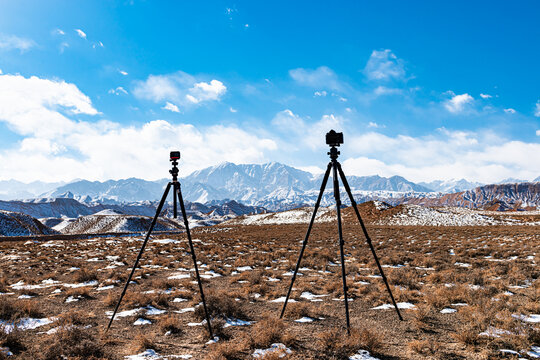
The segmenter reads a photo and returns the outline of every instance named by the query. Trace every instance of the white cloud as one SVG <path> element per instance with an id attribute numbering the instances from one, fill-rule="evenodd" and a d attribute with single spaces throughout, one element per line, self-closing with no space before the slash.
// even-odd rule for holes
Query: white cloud
<path id="1" fill-rule="evenodd" d="M 83 38 L 84 39 L 88 38 L 87 37 L 86 33 L 80 29 L 75 29 L 75 31 L 79 37 Z"/>
<path id="2" fill-rule="evenodd" d="M 173 74 L 165 75 L 151 75 L 144 81 L 137 81 L 133 92 L 137 98 L 151 100 L 155 102 L 168 101 L 183 105 L 195 105 L 211 101 L 218 101 L 226 93 L 227 87 L 220 81 L 215 79 L 208 82 L 201 81 L 196 77 L 180 71 Z"/>
<path id="3" fill-rule="evenodd" d="M 1 68 L 0 71 L 0 75 L 4 74 L 3 73 Z"/>
<path id="4" fill-rule="evenodd" d="M 363 71 L 367 78 L 371 80 L 387 81 L 392 79 L 401 80 L 405 79 L 406 74 L 403 61 L 396 56 L 389 48 L 381 51 L 374 50 L 371 55 Z"/>
<path id="5" fill-rule="evenodd" d="M 378 96 L 387 95 L 393 95 L 402 93 L 402 90 L 400 89 L 394 88 L 390 88 L 383 86 L 379 86 L 374 90 L 374 94 Z"/>
<path id="6" fill-rule="evenodd" d="M 485 99 L 492 98 L 492 95 L 486 94 L 481 93 L 480 96 L 481 98 Z"/>
<path id="7" fill-rule="evenodd" d="M 69 47 L 69 43 L 65 42 L 63 42 L 59 45 L 59 49 L 60 53 L 63 53 L 65 49 Z"/>
<path id="8" fill-rule="evenodd" d="M 331 129 L 338 131 L 342 131 L 344 119 L 338 116 L 331 114 L 322 116 L 320 120 L 315 122 L 307 122 L 299 116 L 288 109 L 286 109 L 276 114 L 272 121 L 272 125 L 278 130 L 290 136 L 294 137 L 296 142 L 299 142 L 313 150 L 319 148 L 322 140 L 327 132 Z"/>
<path id="9" fill-rule="evenodd" d="M 373 128 L 379 128 L 383 127 L 383 128 L 386 126 L 382 126 L 374 122 L 369 122 L 368 125 L 368 127 Z"/>
<path id="10" fill-rule="evenodd" d="M 299 68 L 290 70 L 289 74 L 291 78 L 300 84 L 306 86 L 318 88 L 323 88 L 335 90 L 343 90 L 343 84 L 339 81 L 337 76 L 333 70 L 325 66 L 321 66 L 314 70 L 310 69 Z"/>
<path id="11" fill-rule="evenodd" d="M 14 49 L 18 50 L 22 53 L 28 50 L 36 45 L 34 41 L 30 39 L 6 34 L 0 34 L 0 50 L 14 50 Z"/>
<path id="12" fill-rule="evenodd" d="M 16 133 L 24 136 L 24 140 L 12 148 L 0 150 L 0 177 L 24 180 L 39 179 L 45 181 L 68 180 L 79 178 L 94 180 L 126 178 L 132 176 L 150 179 L 168 177 L 169 162 L 166 156 L 171 149 L 182 150 L 181 175 L 186 175 L 192 171 L 224 161 L 243 163 L 268 161 L 267 153 L 278 150 L 275 141 L 270 138 L 246 131 L 233 125 L 227 126 L 218 125 L 203 127 L 179 123 L 172 124 L 163 120 L 154 120 L 139 126 L 126 126 L 110 121 L 86 121 L 72 118 L 76 114 L 98 115 L 89 98 L 74 85 L 61 81 L 5 75 L 0 77 L 0 121 L 4 122 Z M 36 166 L 27 167 L 30 158 Z"/>
<path id="13" fill-rule="evenodd" d="M 127 95 L 129 93 L 122 87 L 120 86 L 115 89 L 111 89 L 107 92 L 110 94 L 119 95 L 123 94 Z"/>
<path id="14" fill-rule="evenodd" d="M 452 98 L 444 102 L 444 106 L 449 112 L 454 113 L 458 113 L 462 112 L 467 109 L 468 105 L 472 104 L 474 100 L 474 98 L 468 94 L 466 92 L 465 94 L 455 95 L 452 96 Z"/>
<path id="15" fill-rule="evenodd" d="M 176 105 L 169 102 L 166 102 L 166 104 L 162 109 L 168 110 L 170 111 L 179 113 L 180 111 L 178 107 Z"/>
<path id="16" fill-rule="evenodd" d="M 127 76 L 128 74 L 129 73 L 123 70 L 118 69 L 120 70 L 117 71 L 122 75 Z"/>
<path id="17" fill-rule="evenodd" d="M 536 130 L 536 135 L 539 136 L 540 136 L 540 130 Z"/>
<path id="18" fill-rule="evenodd" d="M 53 34 L 60 35 L 65 35 L 65 33 L 62 29 L 58 28 L 54 30 L 53 33 Z"/>
<path id="19" fill-rule="evenodd" d="M 209 83 L 203 82 L 196 83 L 192 88 L 190 88 L 186 97 L 190 102 L 197 104 L 204 101 L 217 100 L 226 92 L 226 88 L 221 81 L 215 80 L 211 80 Z"/>
<path id="20" fill-rule="evenodd" d="M 324 91 L 316 91 L 314 94 L 314 96 L 319 97 L 325 97 L 327 94 L 327 92 L 323 90 Z"/>
<path id="21" fill-rule="evenodd" d="M 516 112 L 516 110 L 512 108 L 508 108 L 504 109 L 504 112 L 508 114 L 515 114 Z"/>
<path id="22" fill-rule="evenodd" d="M 540 171 L 540 158 L 534 155 L 540 152 L 540 144 L 508 140 L 488 132 L 477 132 L 449 131 L 441 128 L 438 133 L 429 136 L 415 137 L 400 135 L 392 137 L 376 132 L 372 132 L 358 136 L 352 136 L 346 144 L 348 153 L 359 154 L 344 161 L 345 170 L 352 175 L 375 175 L 388 176 L 399 175 L 413 181 L 429 181 L 439 179 L 464 178 L 487 183 L 499 181 L 504 178 L 513 177 L 528 179 L 535 178 Z"/>
<path id="23" fill-rule="evenodd" d="M 237 113 L 238 111 L 238 110 L 232 107 L 230 107 L 229 110 L 231 113 Z"/>
<path id="24" fill-rule="evenodd" d="M 540 117 L 540 100 L 538 100 L 535 105 L 535 109 L 534 114 L 536 117 Z"/>
<path id="25" fill-rule="evenodd" d="M 22 135 L 38 135 L 44 138 L 51 138 L 59 134 L 66 134 L 73 130 L 74 122 L 66 117 L 66 114 L 82 114 L 95 115 L 99 112 L 93 107 L 89 98 L 81 92 L 75 85 L 60 81 L 43 79 L 36 77 L 25 78 L 19 75 L 1 75 L 0 80 L 0 121 L 6 122 L 10 128 Z"/>

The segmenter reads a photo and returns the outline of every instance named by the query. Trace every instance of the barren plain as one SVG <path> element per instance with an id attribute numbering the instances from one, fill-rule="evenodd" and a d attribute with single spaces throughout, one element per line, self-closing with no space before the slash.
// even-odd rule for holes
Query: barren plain
<path id="1" fill-rule="evenodd" d="M 376 249 L 404 318 L 401 322 L 395 313 L 368 246 L 350 208 L 344 210 L 345 255 L 352 333 L 347 337 L 336 223 L 324 216 L 315 224 L 283 321 L 279 315 L 308 223 L 274 223 L 241 225 L 241 221 L 193 229 L 192 234 L 214 329 L 218 339 L 209 341 L 188 244 L 184 234 L 152 236 L 111 330 L 104 331 L 128 273 L 141 246 L 143 236 L 106 237 L 78 240 L 54 240 L 0 241 L 0 359 L 381 359 L 461 359 L 540 358 L 540 229 L 538 225 L 428 226 L 381 225 L 381 211 L 373 204 L 360 207 Z M 533 225 L 539 216 L 528 214 Z"/>

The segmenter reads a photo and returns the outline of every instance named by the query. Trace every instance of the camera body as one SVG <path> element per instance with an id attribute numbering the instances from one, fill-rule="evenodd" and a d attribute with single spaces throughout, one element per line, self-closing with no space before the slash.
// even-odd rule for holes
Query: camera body
<path id="1" fill-rule="evenodd" d="M 173 161 L 179 160 L 181 156 L 180 153 L 180 151 L 171 151 L 170 154 L 170 160 Z"/>
<path id="2" fill-rule="evenodd" d="M 338 133 L 336 131 L 332 130 L 326 134 L 326 144 L 333 147 L 335 146 L 339 146 L 344 143 L 343 138 L 343 134 L 342 132 Z"/>

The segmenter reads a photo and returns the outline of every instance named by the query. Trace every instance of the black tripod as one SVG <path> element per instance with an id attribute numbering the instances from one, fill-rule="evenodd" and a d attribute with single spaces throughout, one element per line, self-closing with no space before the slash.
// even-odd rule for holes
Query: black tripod
<path id="1" fill-rule="evenodd" d="M 308 240 L 329 176 L 332 169 L 333 171 L 333 179 L 334 195 L 336 203 L 338 230 L 341 261 L 341 265 L 346 316 L 347 332 L 350 335 L 350 328 L 349 311 L 347 295 L 346 274 L 344 256 L 344 243 L 342 231 L 341 216 L 341 204 L 338 179 L 338 172 L 352 205 L 372 253 L 400 320 L 403 320 L 375 251 L 371 240 L 358 210 L 352 193 L 340 163 L 337 160 L 340 153 L 336 147 L 343 143 L 342 133 L 336 133 L 333 130 L 326 135 L 327 143 L 332 147 L 328 153 L 331 159 L 327 167 L 307 232 L 305 237 L 291 282 L 281 313 L 280 318 L 283 317 L 290 295 Z"/>
<path id="2" fill-rule="evenodd" d="M 169 171 L 173 179 L 167 185 L 147 234 L 135 262 L 131 272 L 127 280 L 115 309 L 108 325 L 107 330 L 108 331 L 112 323 L 138 264 L 153 229 L 157 221 L 159 215 L 166 200 L 168 194 L 172 185 L 174 194 L 173 199 L 173 214 L 174 218 L 177 218 L 177 197 L 179 202 L 183 218 L 194 266 L 197 280 L 201 296 L 210 337 L 213 338 L 213 334 L 205 299 L 201 280 L 198 269 L 196 257 L 188 223 L 187 216 L 178 179 L 178 174 L 177 161 L 180 157 L 180 152 L 174 151 L 170 153 L 170 158 L 173 168 Z"/>

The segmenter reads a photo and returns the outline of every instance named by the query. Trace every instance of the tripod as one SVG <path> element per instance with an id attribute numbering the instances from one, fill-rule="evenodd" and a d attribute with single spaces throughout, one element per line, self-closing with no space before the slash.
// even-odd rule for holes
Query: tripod
<path id="1" fill-rule="evenodd" d="M 346 178 L 340 164 L 337 159 L 340 153 L 336 147 L 340 143 L 332 143 L 329 153 L 331 160 L 328 165 L 323 180 L 321 187 L 305 237 L 291 282 L 281 313 L 280 318 L 283 317 L 300 265 L 317 212 L 331 171 L 333 171 L 333 179 L 334 195 L 336 203 L 338 230 L 339 241 L 341 260 L 341 272 L 343 283 L 344 300 L 346 316 L 347 333 L 350 334 L 350 325 L 346 278 L 344 255 L 344 243 L 342 231 L 341 216 L 341 204 L 338 179 L 338 172 L 352 205 L 372 253 L 400 320 L 403 320 L 390 288 L 386 277 L 381 266 L 369 235 L 358 210 L 357 206 Z M 328 133 L 327 135 L 327 143 L 328 141 Z M 332 131 L 334 135 L 337 134 Z"/>
<path id="2" fill-rule="evenodd" d="M 177 197 L 180 205 L 191 253 L 204 310 L 210 337 L 213 338 L 213 333 L 208 312 L 203 290 L 201 279 L 199 274 L 197 262 L 193 244 L 188 223 L 187 216 L 178 179 L 178 174 L 177 161 L 180 157 L 180 152 L 171 152 L 170 159 L 173 167 L 169 171 L 172 176 L 172 181 L 167 184 L 166 188 L 159 204 L 152 222 L 144 240 L 130 274 L 126 282 L 118 302 L 107 327 L 107 331 L 109 330 L 130 282 L 147 243 L 168 195 L 169 191 L 173 186 L 173 214 L 174 218 L 177 218 Z"/>

